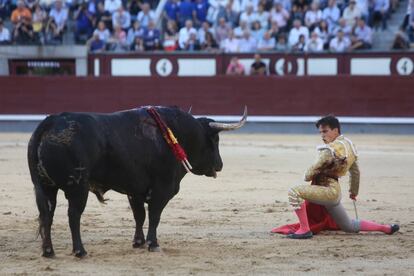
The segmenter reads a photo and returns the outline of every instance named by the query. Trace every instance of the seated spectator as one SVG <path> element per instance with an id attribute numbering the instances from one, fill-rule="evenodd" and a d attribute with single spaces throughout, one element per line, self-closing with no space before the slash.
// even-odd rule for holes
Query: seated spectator
<path id="1" fill-rule="evenodd" d="M 184 44 L 184 49 L 181 50 L 190 51 L 199 51 L 201 48 L 200 44 L 197 38 L 197 33 L 193 32 L 190 32 L 187 40 Z"/>
<path id="2" fill-rule="evenodd" d="M 306 44 L 306 42 L 305 35 L 301 34 L 300 35 L 298 41 L 294 44 L 293 44 L 291 48 L 293 52 L 304 52 Z"/>
<path id="3" fill-rule="evenodd" d="M 276 45 L 276 41 L 274 37 L 272 37 L 270 32 L 265 32 L 262 38 L 259 40 L 257 49 L 260 51 L 270 51 L 274 50 Z"/>
<path id="4" fill-rule="evenodd" d="M 206 22 L 208 8 L 209 6 L 208 1 L 204 0 L 195 0 L 194 7 L 194 20 L 195 20 L 194 24 L 196 28 L 200 28 L 201 27 L 203 22 Z"/>
<path id="5" fill-rule="evenodd" d="M 251 32 L 251 36 L 257 41 L 258 41 L 263 38 L 265 31 L 261 26 L 259 21 L 254 21 L 253 24 Z"/>
<path id="6" fill-rule="evenodd" d="M 30 10 L 27 8 L 25 6 L 24 0 L 18 0 L 17 3 L 17 8 L 14 10 L 13 11 L 11 15 L 11 21 L 15 26 L 23 21 L 23 18 L 26 18 L 30 20 L 32 19 L 32 15 Z"/>
<path id="7" fill-rule="evenodd" d="M 136 37 L 138 37 L 142 38 L 144 34 L 145 29 L 141 27 L 139 21 L 134 21 L 134 22 L 131 28 L 130 27 L 127 33 L 127 41 L 128 45 L 131 45 L 134 41 Z"/>
<path id="8" fill-rule="evenodd" d="M 332 36 L 330 34 L 328 30 L 329 30 L 329 28 L 325 20 L 321 20 L 319 24 L 314 30 L 318 35 L 319 38 L 322 39 L 324 47 L 324 49 L 328 49 L 329 45 L 329 42 Z"/>
<path id="9" fill-rule="evenodd" d="M 230 1 L 226 4 L 225 8 L 219 9 L 219 11 L 217 15 L 217 18 L 224 18 L 225 20 L 231 28 L 235 28 L 238 24 L 239 20 L 239 13 L 233 9 L 233 5 L 236 3 L 240 3 L 237 1 Z"/>
<path id="10" fill-rule="evenodd" d="M 108 12 L 110 13 L 108 14 L 112 14 L 116 11 L 122 6 L 122 1 L 120 0 L 104 0 L 104 10 Z"/>
<path id="11" fill-rule="evenodd" d="M 278 1 L 276 3 L 275 1 L 274 7 L 270 12 L 270 22 L 277 22 L 278 27 L 283 31 L 287 31 L 287 27 L 288 21 L 290 17 L 289 13 L 283 8 L 282 4 Z"/>
<path id="12" fill-rule="evenodd" d="M 275 48 L 276 51 L 281 52 L 286 52 L 290 50 L 286 37 L 284 34 L 279 34 Z"/>
<path id="13" fill-rule="evenodd" d="M 134 40 L 130 47 L 130 50 L 134 52 L 141 52 L 145 51 L 144 43 L 142 37 L 137 36 Z"/>
<path id="14" fill-rule="evenodd" d="M 247 6 L 245 11 L 241 13 L 239 21 L 244 21 L 246 22 L 248 27 L 251 28 L 252 28 L 253 22 L 256 21 L 257 16 L 253 9 L 253 7 L 251 4 L 247 5 Z"/>
<path id="15" fill-rule="evenodd" d="M 398 32 L 397 32 L 391 49 L 396 50 L 406 50 L 410 48 L 410 41 L 408 36 L 406 33 L 403 28 L 400 28 Z"/>
<path id="16" fill-rule="evenodd" d="M 187 20 L 193 20 L 195 11 L 194 3 L 190 0 L 183 0 L 180 2 L 179 9 L 179 26 L 183 27 L 186 23 Z"/>
<path id="17" fill-rule="evenodd" d="M 234 32 L 235 37 L 239 39 L 242 38 L 243 35 L 245 31 L 250 31 L 250 28 L 248 22 L 243 20 L 240 20 L 240 25 L 233 30 Z"/>
<path id="18" fill-rule="evenodd" d="M 106 27 L 104 21 L 100 21 L 98 24 L 98 26 L 93 33 L 93 35 L 98 35 L 99 39 L 105 43 L 107 43 L 111 36 L 110 32 Z"/>
<path id="19" fill-rule="evenodd" d="M 198 39 L 201 45 L 204 43 L 206 36 L 205 34 L 208 32 L 214 33 L 214 31 L 210 26 L 210 24 L 206 21 L 204 22 L 203 22 L 201 27 L 198 31 L 197 33 Z"/>
<path id="20" fill-rule="evenodd" d="M 191 20 L 187 20 L 184 27 L 180 29 L 179 33 L 179 37 L 178 41 L 180 49 L 185 49 L 185 44 L 188 40 L 190 36 L 190 33 L 194 33 L 197 34 L 197 32 L 195 28 L 193 28 L 193 23 Z"/>
<path id="21" fill-rule="evenodd" d="M 227 38 L 228 38 L 229 34 L 232 29 L 230 27 L 226 22 L 224 17 L 220 17 L 222 18 L 219 18 L 218 25 L 215 29 L 215 34 L 216 40 L 219 45 Z"/>
<path id="22" fill-rule="evenodd" d="M 207 31 L 205 34 L 205 38 L 202 44 L 201 45 L 201 49 L 205 51 L 209 51 L 210 52 L 218 50 L 218 45 L 212 33 L 212 32 Z"/>
<path id="23" fill-rule="evenodd" d="M 56 0 L 54 6 L 50 11 L 49 16 L 49 28 L 53 29 L 54 37 L 62 41 L 63 35 L 64 32 L 66 28 L 66 24 L 68 17 L 68 11 L 63 5 L 63 4 L 62 0 Z"/>
<path id="24" fill-rule="evenodd" d="M 266 11 L 263 4 L 259 4 L 258 9 L 256 13 L 256 20 L 260 22 L 261 27 L 265 30 L 268 30 L 269 28 L 269 23 L 270 15 L 268 11 Z"/>
<path id="25" fill-rule="evenodd" d="M 245 70 L 244 67 L 239 61 L 237 57 L 233 57 L 230 62 L 226 70 L 226 75 L 239 75 L 237 76 L 243 75 L 245 74 Z"/>
<path id="26" fill-rule="evenodd" d="M 339 23 L 338 27 L 333 30 L 332 35 L 335 36 L 338 30 L 342 30 L 345 36 L 349 38 L 351 37 L 353 30 L 354 27 L 357 27 L 355 26 L 353 27 L 347 25 L 347 21 L 343 18 L 342 17 L 339 21 Z"/>
<path id="27" fill-rule="evenodd" d="M 13 37 L 16 44 L 23 45 L 30 45 L 35 44 L 35 35 L 29 18 L 27 17 L 23 17 L 22 19 L 16 26 L 13 33 Z"/>
<path id="28" fill-rule="evenodd" d="M 117 11 L 112 14 L 112 25 L 118 25 L 126 32 L 127 32 L 131 25 L 131 17 L 129 12 L 127 11 L 121 6 Z"/>
<path id="29" fill-rule="evenodd" d="M 231 29 L 229 35 L 229 36 L 221 42 L 220 47 L 225 53 L 234 53 L 239 52 L 239 39 L 237 39 L 234 35 L 234 33 Z"/>
<path id="30" fill-rule="evenodd" d="M 98 2 L 97 6 L 97 10 L 95 16 L 95 27 L 98 27 L 99 22 L 103 21 L 105 26 L 105 27 L 109 29 L 109 31 L 112 31 L 112 16 L 109 12 L 104 9 L 104 5 L 102 2 Z"/>
<path id="31" fill-rule="evenodd" d="M 47 18 L 47 15 L 45 11 L 41 8 L 39 4 L 35 5 L 34 10 L 32 17 L 32 22 L 33 30 L 35 34 L 36 38 L 37 36 L 43 45 L 45 41 L 44 34 L 44 29 Z"/>
<path id="32" fill-rule="evenodd" d="M 277 24 L 277 22 L 271 22 L 271 26 L 268 32 L 271 34 L 271 38 L 272 37 L 277 41 L 278 36 L 282 33 L 283 33 L 279 28 Z"/>
<path id="33" fill-rule="evenodd" d="M 319 39 L 318 33 L 314 31 L 314 32 L 311 33 L 311 37 L 306 43 L 304 50 L 306 52 L 316 53 L 317 52 L 322 52 L 324 48 L 324 43 L 320 37 Z"/>
<path id="34" fill-rule="evenodd" d="M 148 22 L 148 26 L 144 32 L 143 38 L 144 42 L 144 47 L 146 51 L 151 51 L 160 49 L 161 42 L 160 31 L 156 28 L 155 23 L 152 19 Z"/>
<path id="35" fill-rule="evenodd" d="M 2 19 L 0 17 L 0 45 L 5 45 L 10 44 L 11 40 L 10 35 L 10 31 L 5 27 Z"/>
<path id="36" fill-rule="evenodd" d="M 363 19 L 359 19 L 357 25 L 357 26 L 354 31 L 354 34 L 351 41 L 352 41 L 352 45 L 351 45 L 350 49 L 354 50 L 359 49 L 370 49 L 372 46 L 372 31 L 370 27 L 366 25 L 365 21 Z"/>
<path id="37" fill-rule="evenodd" d="M 257 41 L 251 36 L 250 32 L 246 30 L 243 35 L 243 36 L 239 41 L 239 52 L 244 53 L 248 53 L 255 52 L 257 48 Z"/>
<path id="38" fill-rule="evenodd" d="M 346 25 L 352 28 L 356 25 L 357 19 L 361 18 L 362 17 L 362 13 L 358 6 L 356 4 L 356 0 L 352 0 L 348 3 L 350 4 L 344 10 L 342 18 L 346 21 Z"/>
<path id="39" fill-rule="evenodd" d="M 123 31 L 122 27 L 118 25 L 115 25 L 114 28 L 112 35 L 108 41 L 108 49 L 111 51 L 119 52 L 123 52 L 129 50 L 129 46 L 127 42 L 126 35 L 125 31 Z"/>
<path id="40" fill-rule="evenodd" d="M 267 75 L 267 71 L 266 64 L 261 60 L 261 56 L 259 54 L 255 54 L 254 57 L 254 61 L 251 66 L 250 71 L 250 75 Z"/>
<path id="41" fill-rule="evenodd" d="M 154 21 L 155 19 L 155 15 L 154 11 L 150 10 L 150 6 L 148 3 L 144 3 L 143 5 L 142 3 L 142 10 L 138 13 L 137 17 L 137 21 L 139 21 L 142 27 L 146 28 L 149 24 L 150 21 Z"/>
<path id="42" fill-rule="evenodd" d="M 342 30 L 338 30 L 336 34 L 336 37 L 331 40 L 330 42 L 330 46 L 329 48 L 331 52 L 335 52 L 338 53 L 347 51 L 351 44 L 351 42 L 349 38 L 345 36 L 345 34 Z"/>
<path id="43" fill-rule="evenodd" d="M 167 25 L 164 35 L 163 47 L 165 51 L 174 51 L 177 49 L 178 45 L 178 35 L 177 26 L 175 21 L 169 20 L 167 23 Z"/>
<path id="44" fill-rule="evenodd" d="M 330 0 L 328 1 L 328 5 L 323 11 L 322 16 L 323 20 L 325 20 L 326 21 L 329 28 L 329 33 L 330 33 L 337 27 L 340 17 L 341 13 L 339 9 L 336 4 L 336 0 Z"/>
<path id="45" fill-rule="evenodd" d="M 313 1 L 311 5 L 311 9 L 306 12 L 305 17 L 305 24 L 311 32 L 312 31 L 313 31 L 315 27 L 319 25 L 319 23 L 322 19 L 322 12 L 319 8 L 319 6 L 318 2 Z"/>
<path id="46" fill-rule="evenodd" d="M 386 30 L 387 28 L 387 22 L 390 5 L 390 1 L 388 0 L 376 0 L 374 1 L 373 14 L 373 25 L 375 29 L 378 29 L 379 25 L 381 22 L 382 30 Z"/>
<path id="47" fill-rule="evenodd" d="M 99 35 L 94 33 L 92 37 L 86 44 L 88 47 L 89 51 L 93 53 L 106 51 L 105 50 L 105 47 L 106 45 L 104 41 L 100 39 Z"/>
<path id="48" fill-rule="evenodd" d="M 302 25 L 300 20 L 296 19 L 293 23 L 293 28 L 290 30 L 288 42 L 292 47 L 292 49 L 294 45 L 301 45 L 297 43 L 299 42 L 299 37 L 302 35 L 305 40 L 305 44 L 309 36 L 309 31 L 307 27 L 303 26 Z"/>
<path id="49" fill-rule="evenodd" d="M 77 11 L 76 11 L 74 16 L 76 21 L 76 27 L 74 35 L 75 37 L 75 42 L 78 43 L 85 43 L 91 36 L 93 32 L 93 16 L 89 12 L 87 9 L 87 5 L 85 3 L 81 3 L 83 4 L 80 4 Z"/>

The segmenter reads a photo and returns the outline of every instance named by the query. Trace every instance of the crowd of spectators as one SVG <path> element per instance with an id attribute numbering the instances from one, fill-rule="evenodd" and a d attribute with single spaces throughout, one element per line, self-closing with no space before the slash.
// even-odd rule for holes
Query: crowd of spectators
<path id="1" fill-rule="evenodd" d="M 222 51 L 228 53 L 241 53 L 267 51 L 320 52 L 326 50 L 340 52 L 371 48 L 373 32 L 387 29 L 387 21 L 391 13 L 397 6 L 399 0 L 173 0 L 167 0 L 158 25 L 155 11 L 158 1 L 132 0 L 44 0 L 0 0 L 0 39 L 0 43 L 33 44 L 62 44 L 65 33 L 72 33 L 76 43 L 87 44 L 91 52 L 112 51 L 116 52 L 161 50 L 170 51 Z M 407 27 L 409 31 L 406 35 L 414 40 L 414 4 L 409 5 Z M 11 20 L 11 29 L 6 28 L 3 19 Z M 74 22 L 69 28 L 68 21 Z"/>

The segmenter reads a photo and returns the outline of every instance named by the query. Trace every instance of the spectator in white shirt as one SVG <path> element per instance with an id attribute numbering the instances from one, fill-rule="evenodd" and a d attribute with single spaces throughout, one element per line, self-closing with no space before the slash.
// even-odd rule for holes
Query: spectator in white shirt
<path id="1" fill-rule="evenodd" d="M 0 45 L 9 44 L 11 42 L 10 35 L 10 31 L 5 27 L 4 26 L 3 21 L 0 17 Z"/>
<path id="2" fill-rule="evenodd" d="M 309 36 L 309 31 L 307 27 L 303 26 L 302 25 L 300 20 L 299 19 L 295 19 L 293 23 L 293 27 L 290 31 L 288 40 L 288 44 L 291 46 L 292 46 L 298 43 L 300 35 L 303 35 L 304 37 L 305 42 L 306 42 Z"/>
<path id="3" fill-rule="evenodd" d="M 359 8 L 356 4 L 356 0 L 351 0 L 348 7 L 346 7 L 343 13 L 343 17 L 346 21 L 346 24 L 351 27 L 354 27 L 356 24 L 357 19 L 361 18 L 362 16 L 362 14 Z"/>
<path id="4" fill-rule="evenodd" d="M 62 32 L 66 26 L 66 24 L 68 17 L 68 11 L 67 9 L 63 7 L 63 3 L 62 0 L 56 0 L 55 3 L 54 7 L 50 10 L 49 17 L 53 18 L 56 25 L 57 25 L 59 33 L 60 32 Z"/>
<path id="5" fill-rule="evenodd" d="M 236 38 L 232 30 L 230 30 L 228 37 L 221 42 L 220 47 L 225 53 L 234 53 L 239 52 L 239 39 Z"/>
<path id="6" fill-rule="evenodd" d="M 120 0 L 105 0 L 104 3 L 104 7 L 105 11 L 107 11 L 112 14 L 113 13 L 117 10 L 122 6 L 122 1 Z"/>
<path id="7" fill-rule="evenodd" d="M 270 32 L 265 32 L 263 37 L 259 40 L 257 48 L 260 51 L 270 51 L 274 50 L 276 45 L 276 41 L 274 37 L 272 37 Z"/>
<path id="8" fill-rule="evenodd" d="M 137 15 L 137 20 L 140 21 L 142 27 L 146 28 L 148 25 L 150 21 L 154 21 L 155 19 L 155 12 L 150 9 L 150 5 L 148 3 L 144 3 L 143 5 L 142 3 L 142 9 Z"/>
<path id="9" fill-rule="evenodd" d="M 131 17 L 129 12 L 124 10 L 125 9 L 121 6 L 117 11 L 113 13 L 112 18 L 112 24 L 113 26 L 118 25 L 125 31 L 129 30 L 128 29 L 131 25 Z"/>
<path id="10" fill-rule="evenodd" d="M 318 52 L 322 52 L 324 43 L 322 39 L 317 36 L 319 35 L 315 32 L 313 32 L 311 33 L 311 37 L 306 43 L 305 48 L 305 52 L 311 52 L 313 53 Z"/>
<path id="11" fill-rule="evenodd" d="M 185 49 L 185 43 L 189 40 L 191 32 L 192 34 L 193 32 L 196 36 L 197 34 L 197 32 L 195 28 L 193 28 L 193 22 L 190 20 L 186 20 L 185 25 L 184 27 L 180 29 L 179 33 L 179 37 L 178 41 L 180 49 Z"/>
<path id="12" fill-rule="evenodd" d="M 306 12 L 305 17 L 305 25 L 311 30 L 313 30 L 319 23 L 322 19 L 322 12 L 319 8 L 319 6 L 318 2 L 312 2 L 311 7 L 311 9 Z"/>
<path id="13" fill-rule="evenodd" d="M 105 43 L 108 41 L 111 35 L 108 29 L 107 29 L 105 24 L 104 21 L 100 21 L 98 24 L 97 29 L 96 28 L 93 34 L 94 36 L 96 35 L 100 38 L 98 39 L 102 41 Z"/>
<path id="14" fill-rule="evenodd" d="M 269 12 L 265 10 L 264 5 L 260 4 L 259 5 L 258 10 L 256 14 L 257 19 L 260 23 L 262 27 L 264 30 L 268 30 L 269 26 L 269 20 L 270 16 Z M 234 0 L 236 1 L 238 0 Z"/>
<path id="15" fill-rule="evenodd" d="M 249 28 L 251 28 L 254 21 L 256 21 L 257 16 L 255 12 L 253 11 L 253 7 L 251 4 L 246 7 L 246 11 L 241 13 L 239 22 L 240 21 L 244 21 L 248 23 Z"/>
<path id="16" fill-rule="evenodd" d="M 287 23 L 290 17 L 289 13 L 285 10 L 280 2 L 276 2 L 270 13 L 270 21 L 273 22 L 277 22 L 277 23 L 279 27 L 282 31 L 286 31 Z"/>
<path id="17" fill-rule="evenodd" d="M 234 29 L 234 34 L 236 38 L 241 38 L 246 30 L 250 30 L 250 28 L 247 22 L 242 20 L 241 19 L 239 26 Z"/>
<path id="18" fill-rule="evenodd" d="M 246 30 L 243 35 L 242 39 L 240 39 L 239 44 L 239 51 L 242 53 L 248 53 L 255 52 L 257 48 L 257 41 L 251 36 L 250 31 L 248 31 Z"/>
<path id="19" fill-rule="evenodd" d="M 347 51 L 350 45 L 351 45 L 351 41 L 345 35 L 344 33 L 341 29 L 337 31 L 336 36 L 336 37 L 331 40 L 330 43 L 329 48 L 331 52 L 343 52 Z"/>
<path id="20" fill-rule="evenodd" d="M 340 11 L 336 4 L 336 1 L 334 0 L 329 0 L 328 5 L 323 11 L 322 18 L 327 21 L 329 29 L 329 32 L 331 32 L 337 27 L 340 16 Z"/>
<path id="21" fill-rule="evenodd" d="M 370 49 L 372 46 L 372 31 L 370 27 L 366 25 L 365 21 L 363 19 L 359 19 L 357 25 L 357 26 L 354 31 L 354 35 L 352 38 L 352 44 L 350 48 L 350 49 L 354 50 L 355 49 Z"/>

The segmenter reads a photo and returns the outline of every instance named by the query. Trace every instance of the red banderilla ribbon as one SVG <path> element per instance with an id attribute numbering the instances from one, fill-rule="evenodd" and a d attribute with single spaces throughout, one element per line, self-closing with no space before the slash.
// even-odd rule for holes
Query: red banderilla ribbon
<path id="1" fill-rule="evenodd" d="M 180 145 L 178 142 L 177 138 L 176 138 L 171 130 L 165 123 L 162 119 L 157 111 L 154 107 L 149 107 L 148 106 L 147 111 L 153 118 L 156 122 L 164 138 L 176 157 L 182 164 L 186 170 L 186 171 L 190 173 L 192 168 L 192 167 L 187 158 L 187 156 L 184 150 Z"/>

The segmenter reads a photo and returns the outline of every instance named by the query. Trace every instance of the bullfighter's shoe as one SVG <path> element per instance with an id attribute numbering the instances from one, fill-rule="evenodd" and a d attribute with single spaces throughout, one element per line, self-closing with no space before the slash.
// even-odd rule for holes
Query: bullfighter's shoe
<path id="1" fill-rule="evenodd" d="M 309 239 L 313 237 L 313 233 L 310 231 L 307 232 L 302 234 L 295 234 L 295 233 L 287 235 L 287 238 L 294 239 Z"/>

